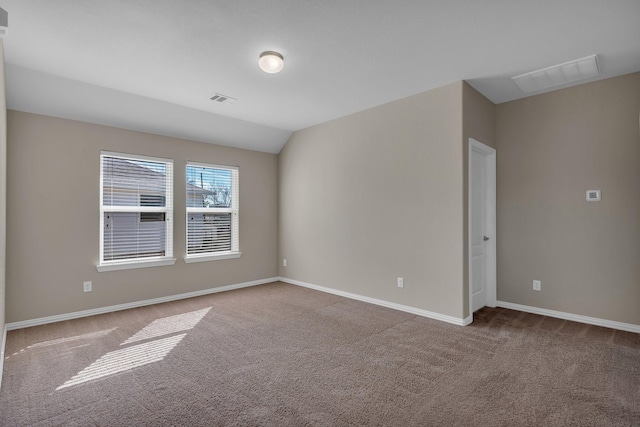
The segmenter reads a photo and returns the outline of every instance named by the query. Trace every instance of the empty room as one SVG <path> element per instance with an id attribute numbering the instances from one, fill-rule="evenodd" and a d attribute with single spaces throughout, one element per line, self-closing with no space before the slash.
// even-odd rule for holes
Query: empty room
<path id="1" fill-rule="evenodd" d="M 634 0 L 346 1 L 54 0 L 0 0 L 0 425 L 13 426 L 521 426 L 640 426 L 640 2 Z"/>

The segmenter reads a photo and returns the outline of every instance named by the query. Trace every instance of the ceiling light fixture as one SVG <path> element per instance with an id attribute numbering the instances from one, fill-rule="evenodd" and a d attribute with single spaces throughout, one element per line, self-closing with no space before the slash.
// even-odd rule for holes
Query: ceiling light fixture
<path id="1" fill-rule="evenodd" d="M 596 54 L 587 57 L 520 75 L 512 78 L 522 91 L 526 93 L 534 92 L 550 88 L 596 77 L 600 75 Z"/>
<path id="2" fill-rule="evenodd" d="M 258 63 L 260 68 L 265 72 L 271 74 L 278 73 L 283 69 L 284 65 L 283 57 L 280 53 L 273 51 L 266 51 L 261 53 L 259 59 Z"/>

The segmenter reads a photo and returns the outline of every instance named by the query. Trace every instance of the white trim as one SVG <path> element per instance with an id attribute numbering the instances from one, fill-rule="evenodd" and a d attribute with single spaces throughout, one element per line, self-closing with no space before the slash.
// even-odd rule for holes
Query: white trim
<path id="1" fill-rule="evenodd" d="M 34 319 L 22 321 L 7 323 L 5 327 L 7 331 L 35 326 L 96 315 L 145 306 L 200 296 L 253 286 L 279 281 L 277 277 L 258 280 L 224 286 L 157 298 L 116 305 L 87 310 L 57 315 Z"/>
<path id="2" fill-rule="evenodd" d="M 230 208 L 222 207 L 187 207 L 186 214 L 193 213 L 215 214 L 226 213 L 234 213 L 234 209 Z"/>
<path id="3" fill-rule="evenodd" d="M 203 163 L 186 160 L 186 166 L 192 166 L 206 168 L 226 169 L 230 169 L 230 170 L 234 169 L 239 171 L 239 166 L 229 165 L 214 164 L 208 163 Z"/>
<path id="4" fill-rule="evenodd" d="M 0 346 L 0 391 L 2 387 L 2 383 L 3 371 L 4 367 L 5 351 L 7 332 L 8 329 L 6 323 L 3 329 L 2 338 L 2 340 Z"/>
<path id="5" fill-rule="evenodd" d="M 497 306 L 500 307 L 510 309 L 551 317 L 567 320 L 614 329 L 637 333 L 640 333 L 640 325 L 614 321 L 575 314 L 540 308 L 502 301 L 497 301 Z"/>
<path id="6" fill-rule="evenodd" d="M 472 321 L 472 315 L 464 319 L 407 306 L 369 297 L 312 284 L 296 280 L 283 277 L 277 278 L 283 282 L 312 289 L 319 291 L 373 304 L 429 318 L 449 323 L 460 326 L 464 326 L 469 325 Z"/>
<path id="7" fill-rule="evenodd" d="M 173 159 L 159 157 L 155 157 L 144 155 L 130 153 L 114 152 L 109 151 L 101 150 L 101 157 L 105 156 L 118 158 L 126 160 L 137 160 L 154 162 L 165 163 L 169 162 L 173 164 Z"/>
<path id="8" fill-rule="evenodd" d="M 97 271 L 101 272 L 123 270 L 132 269 L 162 266 L 175 265 L 176 259 L 174 258 L 167 259 L 157 259 L 146 261 L 130 261 L 118 263 L 114 263 L 98 265 L 96 267 Z"/>
<path id="9" fill-rule="evenodd" d="M 495 307 L 497 298 L 497 252 L 496 237 L 497 233 L 496 222 L 496 192 L 497 188 L 496 173 L 496 150 L 472 138 L 469 138 L 468 163 L 468 185 L 467 189 L 468 197 L 468 231 L 467 235 L 468 257 L 468 300 L 470 317 L 473 319 L 473 308 L 471 274 L 472 251 L 471 238 L 471 206 L 472 202 L 471 197 L 471 164 L 472 150 L 485 155 L 487 159 L 487 174 L 489 178 L 487 188 L 487 196 L 486 200 L 488 212 L 486 233 L 490 239 L 487 243 L 487 270 L 486 274 L 487 278 L 486 299 L 486 306 Z"/>
<path id="10" fill-rule="evenodd" d="M 173 210 L 169 207 L 159 207 L 151 206 L 147 207 L 143 206 L 103 206 L 103 213 L 130 213 L 153 212 L 161 212 L 171 214 Z"/>
<path id="11" fill-rule="evenodd" d="M 219 260 L 228 259 L 240 258 L 242 254 L 241 252 L 227 252 L 219 254 L 208 254 L 201 256 L 194 255 L 185 257 L 184 260 L 185 263 L 191 263 L 211 261 Z"/>

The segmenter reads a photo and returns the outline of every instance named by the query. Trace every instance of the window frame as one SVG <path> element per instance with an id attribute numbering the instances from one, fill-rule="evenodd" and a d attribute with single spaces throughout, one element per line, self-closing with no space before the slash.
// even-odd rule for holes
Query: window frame
<path id="1" fill-rule="evenodd" d="M 188 189 L 185 194 L 185 210 L 186 214 L 185 221 L 185 252 L 184 259 L 185 263 L 190 263 L 239 258 L 242 254 L 239 243 L 239 168 L 238 166 L 234 166 L 187 161 L 185 168 L 185 189 L 189 185 L 187 175 L 187 171 L 189 166 L 201 168 L 225 170 L 232 172 L 231 207 L 227 208 L 217 207 L 189 207 L 188 196 Z M 231 214 L 231 250 L 223 251 L 215 251 L 193 254 L 189 254 L 189 213 L 213 214 L 220 213 L 227 213 Z"/>
<path id="2" fill-rule="evenodd" d="M 100 155 L 99 194 L 99 258 L 96 268 L 100 272 L 170 265 L 175 264 L 176 260 L 173 256 L 173 183 L 174 163 L 172 159 L 106 151 L 101 151 Z M 108 261 L 104 261 L 104 230 L 105 226 L 104 215 L 110 212 L 151 213 L 165 213 L 165 254 L 161 256 L 138 258 L 130 258 Z M 137 206 L 105 206 L 104 201 L 104 157 L 118 158 L 129 161 L 146 161 L 166 164 L 164 206 L 143 206 L 140 199 Z M 140 223 L 140 215 L 138 215 L 138 223 Z"/>

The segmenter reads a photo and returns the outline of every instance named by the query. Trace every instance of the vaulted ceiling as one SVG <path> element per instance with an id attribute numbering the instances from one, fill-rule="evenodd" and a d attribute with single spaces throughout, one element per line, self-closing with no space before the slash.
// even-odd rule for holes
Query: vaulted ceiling
<path id="1" fill-rule="evenodd" d="M 527 96 L 510 80 L 513 76 L 597 53 L 602 79 L 640 70 L 640 0 L 494 0 L 476 1 L 454 0 L 113 0 L 0 0 L 0 6 L 9 13 L 9 30 L 5 43 L 8 108 L 274 153 L 278 153 L 293 131 L 464 79 L 493 102 L 500 103 Z M 277 50 L 285 56 L 285 68 L 280 74 L 268 75 L 257 67 L 258 56 L 264 50 Z M 210 101 L 215 92 L 235 98 L 234 103 Z"/>

